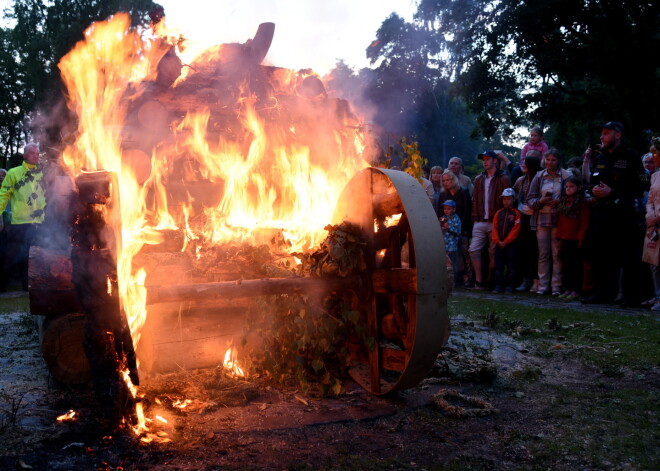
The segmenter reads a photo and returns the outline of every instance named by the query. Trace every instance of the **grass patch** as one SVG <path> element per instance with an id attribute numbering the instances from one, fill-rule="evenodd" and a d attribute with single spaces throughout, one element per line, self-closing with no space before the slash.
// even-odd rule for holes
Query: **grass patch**
<path id="1" fill-rule="evenodd" d="M 559 427 L 559 433 L 526 443 L 538 463 L 543 465 L 572 463 L 599 469 L 621 469 L 625 467 L 632 469 L 653 469 L 660 460 L 660 451 L 657 446 L 660 437 L 657 414 L 658 392 L 639 389 L 632 389 L 577 391 L 567 388 L 557 387 L 556 392 L 556 399 L 551 406 L 553 415 L 570 421 L 571 427 Z"/>
<path id="2" fill-rule="evenodd" d="M 602 378 L 589 387 L 579 387 L 545 384 L 542 396 L 552 398 L 544 407 L 544 433 L 540 435 L 522 434 L 510 437 L 510 442 L 526 447 L 534 458 L 528 469 L 655 469 L 660 461 L 658 405 L 660 394 L 652 379 L 645 379 L 660 362 L 660 324 L 652 315 L 572 310 L 570 307 L 532 306 L 515 303 L 508 299 L 498 300 L 463 297 L 459 294 L 449 299 L 449 312 L 451 317 L 462 317 L 517 338 L 532 352 L 542 357 L 563 356 L 599 367 Z M 528 367 L 513 373 L 519 384 L 527 383 L 531 389 L 528 393 L 534 395 L 533 384 L 541 378 L 541 372 L 534 368 Z M 626 374 L 632 369 L 633 375 Z"/>
<path id="3" fill-rule="evenodd" d="M 0 296 L 0 314 L 12 313 L 19 312 L 29 312 L 29 299 L 27 293 L 19 296 Z"/>
<path id="4" fill-rule="evenodd" d="M 462 297 L 458 294 L 450 298 L 448 305 L 450 317 L 461 316 L 484 324 L 500 332 L 519 337 L 535 347 L 540 354 L 555 355 L 569 355 L 595 364 L 608 374 L 615 375 L 620 368 L 646 369 L 659 365 L 660 353 L 660 324 L 652 316 L 642 315 L 624 315 L 608 312 L 603 313 L 578 311 L 567 308 L 541 308 L 497 300 Z"/>

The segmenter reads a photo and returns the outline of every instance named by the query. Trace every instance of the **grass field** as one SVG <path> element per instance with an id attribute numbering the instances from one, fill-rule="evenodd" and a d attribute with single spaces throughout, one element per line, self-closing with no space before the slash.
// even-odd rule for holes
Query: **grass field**
<path id="1" fill-rule="evenodd" d="M 527 447 L 534 457 L 534 468 L 541 469 L 562 463 L 561 468 L 574 461 L 577 470 L 587 463 L 598 469 L 657 469 L 660 461 L 660 422 L 658 418 L 660 398 L 659 368 L 660 358 L 660 319 L 651 314 L 618 313 L 598 311 L 585 312 L 561 306 L 532 306 L 519 302 L 525 298 L 495 300 L 461 296 L 460 293 L 449 300 L 450 317 L 463 317 L 492 328 L 497 332 L 513 336 L 522 341 L 533 355 L 560 365 L 575 361 L 585 366 L 585 371 L 594 371 L 594 375 L 584 375 L 583 384 L 546 384 L 536 370 L 521 373 L 513 386 L 524 389 L 534 397 L 541 409 L 540 415 L 555 433 L 530 436 L 523 432 L 513 435 L 512 439 Z"/>

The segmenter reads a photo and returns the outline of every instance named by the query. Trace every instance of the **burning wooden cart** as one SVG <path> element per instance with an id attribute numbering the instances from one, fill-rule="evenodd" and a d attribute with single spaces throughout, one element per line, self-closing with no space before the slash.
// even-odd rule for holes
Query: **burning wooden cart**
<path id="1" fill-rule="evenodd" d="M 352 376 L 366 389 L 376 395 L 414 386 L 426 375 L 448 335 L 446 266 L 440 226 L 427 196 L 418 181 L 403 172 L 376 168 L 362 169 L 346 184 L 349 175 L 364 167 L 359 123 L 345 100 L 329 100 L 321 80 L 308 72 L 294 73 L 261 64 L 272 39 L 274 24 L 263 24 L 251 41 L 213 49 L 208 62 L 192 62 L 193 73 L 175 87 L 183 66 L 172 47 L 161 56 L 155 78 L 130 86 L 109 79 L 132 76 L 113 55 L 101 56 L 95 46 L 82 44 L 82 56 L 99 60 L 88 68 L 98 73 L 79 78 L 75 51 L 60 64 L 69 86 L 79 91 L 80 101 L 71 106 L 80 117 L 79 139 L 70 149 L 75 184 L 48 202 L 50 207 L 71 208 L 72 244 L 56 250 L 33 246 L 30 256 L 30 301 L 33 314 L 44 316 L 42 350 L 53 377 L 63 383 L 80 384 L 92 379 L 100 395 L 121 412 L 131 400 L 129 389 L 144 373 L 212 366 L 220 364 L 226 341 L 242 333 L 246 307 L 258 296 L 297 293 L 319 296 L 338 292 L 358 312 L 374 342 L 372 347 L 357 343 L 348 345 Z M 367 251 L 365 269 L 348 277 L 294 278 L 247 277 L 238 272 L 197 273 L 191 266 L 197 254 L 184 250 L 188 220 L 181 195 L 192 196 L 200 218 L 224 196 L 232 196 L 247 176 L 276 164 L 266 183 L 272 185 L 269 195 L 280 202 L 299 196 L 300 184 L 279 185 L 283 171 L 296 166 L 309 184 L 316 169 L 329 162 L 333 166 L 323 177 L 335 175 L 344 187 L 331 221 L 336 224 L 346 221 L 357 226 Z M 159 242 L 135 250 L 127 267 L 122 236 L 126 224 L 120 209 L 138 197 L 119 186 L 121 180 L 144 195 L 174 208 L 181 228 L 160 234 Z M 126 105 L 120 133 L 112 133 L 109 145 L 97 142 L 83 125 L 88 121 L 103 134 L 114 111 L 107 107 L 107 94 L 120 90 L 117 100 Z M 104 53 L 119 47 L 124 62 L 140 57 L 132 51 L 139 39 L 112 31 L 103 39 Z M 138 309 L 147 309 L 144 329 L 135 328 L 122 290 L 137 289 Z M 143 268 L 146 274 L 143 284 L 118 280 L 118 273 Z M 87 106 L 82 98 L 94 86 L 103 86 L 104 94 Z M 238 154 L 234 172 L 217 172 L 231 152 Z M 118 14 L 109 25 L 96 26 L 94 35 L 115 24 L 129 23 Z M 263 180 L 248 182 L 254 188 L 266 186 Z M 205 160 L 215 149 L 219 154 L 214 162 Z M 86 168 L 115 168 L 118 173 Z M 107 75 L 111 63 L 116 74 Z M 259 151 L 268 142 L 271 150 Z M 76 83 L 91 78 L 92 83 Z"/>
<path id="2" fill-rule="evenodd" d="M 360 172 L 347 186 L 339 201 L 334 222 L 349 221 L 359 226 L 368 247 L 367 269 L 358 276 L 343 278 L 279 278 L 206 282 L 162 284 L 163 276 L 154 275 L 158 285 L 146 280 L 147 305 L 154 307 L 184 302 L 201 303 L 212 318 L 214 302 L 230 336 L 240 332 L 242 317 L 239 309 L 228 309 L 228 300 L 276 294 L 337 291 L 350 293 L 355 307 L 359 309 L 379 347 L 369 351 L 358 347 L 351 349 L 352 376 L 366 389 L 377 395 L 416 385 L 427 374 L 449 333 L 446 305 L 448 293 L 441 230 L 427 197 L 418 182 L 403 172 L 372 168 Z M 104 218 L 112 217 L 113 210 L 103 206 L 116 204 L 111 192 L 111 173 L 84 174 L 77 181 L 81 212 L 78 216 L 77 243 L 70 254 L 56 254 L 33 246 L 30 267 L 30 296 L 32 312 L 47 318 L 43 347 L 44 357 L 54 377 L 63 382 L 84 382 L 88 377 L 83 345 L 94 332 L 111 331 L 113 340 L 137 383 L 137 374 L 132 341 L 117 298 L 116 277 L 116 262 L 113 256 L 112 238 Z M 165 268 L 172 276 L 175 264 Z M 167 361 L 151 359 L 163 366 Z"/>

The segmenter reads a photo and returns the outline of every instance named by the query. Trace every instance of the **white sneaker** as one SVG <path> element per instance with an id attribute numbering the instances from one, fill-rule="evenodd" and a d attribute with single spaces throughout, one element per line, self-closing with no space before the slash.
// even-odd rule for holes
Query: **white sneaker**
<path id="1" fill-rule="evenodd" d="M 656 302 L 651 308 L 652 311 L 660 311 L 660 302 Z"/>

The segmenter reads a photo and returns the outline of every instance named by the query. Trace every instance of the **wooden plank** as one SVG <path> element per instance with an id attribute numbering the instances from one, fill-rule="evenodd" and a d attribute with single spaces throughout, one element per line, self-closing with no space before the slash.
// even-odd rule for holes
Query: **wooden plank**
<path id="1" fill-rule="evenodd" d="M 268 295 L 290 293 L 303 293 L 308 294 L 316 292 L 356 289 L 360 287 L 360 278 L 356 276 L 342 278 L 281 278 L 250 280 L 241 280 L 225 282 L 199 283 L 184 285 L 169 285 L 153 286 L 148 288 L 147 304 L 152 304 L 190 299 L 250 297 Z"/>
<path id="2" fill-rule="evenodd" d="M 376 218 L 396 215 L 404 212 L 404 208 L 398 193 L 393 192 L 391 193 L 386 193 L 373 195 L 372 203 L 373 205 L 373 213 Z"/>
<path id="3" fill-rule="evenodd" d="M 395 268 L 393 269 L 381 269 L 375 270 L 372 274 L 373 289 L 377 293 L 384 293 L 391 294 L 395 293 L 402 294 L 415 294 L 417 291 L 417 273 L 416 269 L 409 269 Z"/>
<path id="4" fill-rule="evenodd" d="M 149 307 L 150 311 L 137 348 L 137 353 L 140 360 L 140 371 L 147 373 L 162 373 L 190 369 L 214 367 L 222 364 L 229 344 L 239 345 L 244 332 L 247 309 L 235 308 L 205 310 L 183 308 L 179 311 L 159 312 L 151 312 L 166 305 L 158 305 Z"/>
<path id="5" fill-rule="evenodd" d="M 385 347 L 381 347 L 380 349 L 382 360 L 383 369 L 393 371 L 397 371 L 401 372 L 405 370 L 406 365 L 408 358 L 407 352 L 403 350 L 399 350 Z"/>

